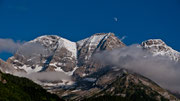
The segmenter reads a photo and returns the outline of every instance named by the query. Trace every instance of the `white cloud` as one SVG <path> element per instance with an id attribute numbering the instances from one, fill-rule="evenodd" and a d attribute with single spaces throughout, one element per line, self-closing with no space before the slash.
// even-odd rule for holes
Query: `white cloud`
<path id="1" fill-rule="evenodd" d="M 21 42 L 16 42 L 11 39 L 0 39 L 0 52 L 7 52 L 14 53 L 18 50 L 16 49 L 19 49 L 22 44 Z"/>
<path id="2" fill-rule="evenodd" d="M 104 64 L 107 64 L 115 66 L 119 68 L 125 68 L 140 74 L 145 76 L 156 82 L 161 86 L 170 90 L 178 90 L 180 93 L 180 63 L 177 63 L 172 61 L 168 58 L 164 56 L 154 56 L 150 53 L 144 50 L 138 45 L 133 45 L 131 46 L 118 49 L 115 49 L 111 51 L 105 51 L 101 53 L 98 53 L 94 56 L 97 61 L 99 61 Z"/>

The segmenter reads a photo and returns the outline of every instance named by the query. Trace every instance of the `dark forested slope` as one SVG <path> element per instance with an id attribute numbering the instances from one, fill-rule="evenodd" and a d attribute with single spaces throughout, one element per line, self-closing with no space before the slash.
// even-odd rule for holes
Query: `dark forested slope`
<path id="1" fill-rule="evenodd" d="M 5 74 L 1 72 L 0 73 L 0 101 L 64 101 L 57 96 L 53 94 L 51 94 L 44 89 L 40 86 L 36 84 L 32 81 L 25 78 L 22 78 L 10 75 L 11 74 Z"/>

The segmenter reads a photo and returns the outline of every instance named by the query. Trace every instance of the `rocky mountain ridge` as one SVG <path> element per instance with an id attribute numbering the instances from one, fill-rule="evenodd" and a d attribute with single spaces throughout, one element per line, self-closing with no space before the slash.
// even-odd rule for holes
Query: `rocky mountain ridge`
<path id="1" fill-rule="evenodd" d="M 76 42 L 72 42 L 68 40 L 55 35 L 46 36 L 42 36 L 35 39 L 31 41 L 26 43 L 19 49 L 15 55 L 7 60 L 8 63 L 13 65 L 14 68 L 20 71 L 23 71 L 27 73 L 37 72 L 44 71 L 60 71 L 64 72 L 69 75 L 72 75 L 75 70 L 80 66 L 87 63 L 91 57 L 93 53 L 103 50 L 109 50 L 115 48 L 121 47 L 122 46 L 126 46 L 112 33 L 99 33 L 80 41 Z M 38 48 L 36 49 L 30 49 L 31 47 L 34 48 Z M 30 51 L 29 54 L 25 52 Z M 33 46 L 38 46 L 36 47 Z"/>
<path id="2" fill-rule="evenodd" d="M 143 89 L 143 92 L 146 92 L 146 97 L 152 94 L 156 94 L 152 98 L 159 101 L 161 100 L 161 98 L 172 100 L 179 100 L 167 91 L 160 87 L 152 81 L 148 80 L 144 77 L 137 74 L 132 73 L 127 70 L 123 69 L 116 70 L 112 69 L 112 66 L 102 64 L 92 60 L 91 58 L 95 53 L 100 52 L 105 50 L 108 51 L 118 48 L 126 47 L 126 45 L 112 33 L 98 33 L 77 42 L 72 42 L 68 40 L 55 35 L 47 35 L 39 37 L 33 40 L 26 43 L 18 50 L 14 56 L 9 58 L 7 62 L 2 62 L 3 64 L 7 64 L 8 68 L 12 67 L 12 70 L 19 71 L 29 74 L 31 73 L 48 72 L 48 71 L 61 72 L 65 73 L 67 75 L 72 77 L 72 81 L 61 81 L 49 82 L 45 82 L 42 86 L 46 88 L 50 92 L 54 93 L 65 99 L 78 100 L 83 100 L 84 98 L 88 98 L 96 96 L 97 97 L 105 95 L 109 92 L 113 94 L 112 96 L 117 96 L 126 97 L 125 93 L 129 92 L 130 88 L 133 92 L 137 91 L 135 90 L 134 85 L 139 87 Z M 144 48 L 143 49 L 147 50 L 155 55 L 163 55 L 167 56 L 174 61 L 178 61 L 179 57 L 179 53 L 168 46 L 161 40 L 153 39 L 145 41 L 140 45 Z M 123 85 L 114 86 L 114 83 L 117 83 L 118 80 L 122 81 Z M 124 92 L 116 93 L 117 89 L 124 90 Z M 5 70 L 7 73 L 12 71 Z"/>

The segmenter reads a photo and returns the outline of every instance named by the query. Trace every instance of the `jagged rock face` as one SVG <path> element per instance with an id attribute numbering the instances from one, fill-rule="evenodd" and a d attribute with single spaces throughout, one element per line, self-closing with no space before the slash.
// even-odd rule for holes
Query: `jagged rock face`
<path id="1" fill-rule="evenodd" d="M 49 65 L 49 67 L 54 67 L 55 69 L 55 71 L 62 71 L 69 72 L 74 70 L 76 66 L 77 62 L 77 52 L 76 43 L 74 42 L 72 42 L 68 40 L 61 38 L 58 42 L 58 47 L 55 52 L 54 51 L 53 57 Z"/>
<path id="2" fill-rule="evenodd" d="M 105 50 L 109 50 L 125 46 L 113 33 L 100 33 L 92 36 L 83 40 L 76 42 L 72 42 L 68 40 L 55 35 L 43 36 L 37 38 L 24 44 L 17 52 L 14 56 L 8 59 L 8 63 L 12 64 L 13 65 L 15 69 L 23 71 L 29 73 L 43 71 L 59 71 L 64 72 L 69 75 L 72 75 L 75 71 L 77 75 L 81 75 L 82 76 L 84 72 L 93 72 L 97 71 L 99 67 L 103 67 L 101 65 L 95 62 L 90 61 L 91 58 L 94 53 Z M 83 67 L 85 71 L 80 71 L 78 74 L 78 71 L 83 69 Z"/>
<path id="3" fill-rule="evenodd" d="M 8 59 L 8 62 L 12 64 L 13 64 L 16 69 L 24 69 L 27 73 L 43 71 L 63 71 L 68 72 L 73 70 L 76 66 L 76 62 L 77 58 L 76 53 L 77 53 L 76 48 L 76 43 L 54 35 L 50 35 L 52 36 L 43 36 L 36 38 L 36 39 L 26 43 L 20 48 L 14 56 Z"/>
<path id="4" fill-rule="evenodd" d="M 168 57 L 172 60 L 178 62 L 176 61 L 180 61 L 180 53 L 174 50 L 170 47 L 165 44 L 165 42 L 164 42 L 160 39 L 152 39 L 142 42 L 142 44 L 141 44 L 143 48 L 147 50 L 152 53 L 156 56 L 157 55 L 167 56 Z"/>
<path id="5" fill-rule="evenodd" d="M 79 62 L 82 64 L 87 63 L 93 54 L 94 53 L 100 51 L 107 50 L 111 50 L 117 48 L 123 47 L 125 46 L 124 43 L 123 43 L 112 33 L 99 33 L 97 34 L 96 34 L 90 37 L 83 40 L 77 42 L 78 50 L 78 54 L 79 52 L 78 56 Z"/>
<path id="6" fill-rule="evenodd" d="M 75 71 L 74 75 L 82 77 L 88 75 L 89 75 L 97 71 L 101 68 L 105 66 L 97 62 L 92 60 L 92 57 L 95 53 L 106 50 L 111 50 L 116 48 L 120 48 L 125 46 L 125 44 L 120 41 L 113 33 L 97 33 L 99 34 L 95 34 L 92 36 L 83 40 L 77 42 L 78 56 L 78 64 L 79 68 Z"/>

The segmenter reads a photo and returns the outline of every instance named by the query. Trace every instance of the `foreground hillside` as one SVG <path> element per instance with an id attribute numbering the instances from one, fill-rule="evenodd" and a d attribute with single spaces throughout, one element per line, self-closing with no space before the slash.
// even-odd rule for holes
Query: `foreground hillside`
<path id="1" fill-rule="evenodd" d="M 103 74 L 98 73 L 91 76 L 91 78 L 96 76 L 100 77 L 95 81 L 84 81 L 80 80 L 76 85 L 75 88 L 67 89 L 69 90 L 64 91 L 60 89 L 54 89 L 53 93 L 54 92 L 55 92 L 65 99 L 70 99 L 74 101 L 76 100 L 77 101 L 81 100 L 86 101 L 179 101 L 179 99 L 174 96 L 166 90 L 157 85 L 156 83 L 149 79 L 145 77 L 135 73 L 121 69 L 116 71 L 112 70 L 107 70 L 106 72 L 102 73 L 103 71 L 100 72 Z"/>
<path id="2" fill-rule="evenodd" d="M 59 98 L 59 97 L 53 94 L 51 94 L 49 93 L 40 86 L 36 84 L 32 81 L 25 78 L 22 78 L 14 76 L 0 72 L 0 101 L 64 101 L 60 99 Z"/>
<path id="3" fill-rule="evenodd" d="M 170 101 L 179 101 L 175 97 L 163 89 L 161 88 L 156 84 L 152 81 L 148 79 L 137 74 L 132 74 L 128 73 L 130 74 L 124 74 L 118 77 L 117 78 L 114 82 L 110 83 L 109 85 L 99 92 L 91 97 L 90 97 L 84 100 L 86 101 Z"/>

